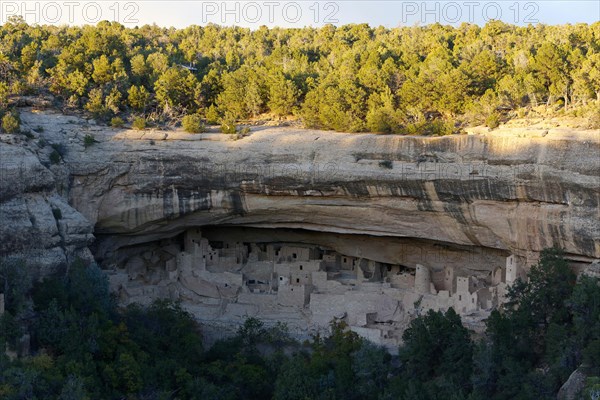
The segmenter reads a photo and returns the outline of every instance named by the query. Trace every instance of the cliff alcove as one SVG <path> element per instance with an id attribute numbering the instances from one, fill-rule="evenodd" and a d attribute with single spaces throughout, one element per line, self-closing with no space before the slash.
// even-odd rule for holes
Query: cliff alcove
<path id="1" fill-rule="evenodd" d="M 502 298 L 505 285 L 527 270 L 544 247 L 561 246 L 576 268 L 600 257 L 598 218 L 598 178 L 600 141 L 596 132 L 586 130 L 507 128 L 479 134 L 423 137 L 339 133 L 289 128 L 260 128 L 238 141 L 221 134 L 190 135 L 179 131 L 133 131 L 103 127 L 88 120 L 47 110 L 23 109 L 22 124 L 31 131 L 31 139 L 3 135 L 0 142 L 3 160 L 1 211 L 3 220 L 2 253 L 10 257 L 27 256 L 42 277 L 77 257 L 94 258 L 109 272 L 112 284 L 124 303 L 166 297 L 182 300 L 198 319 L 208 322 L 213 329 L 231 328 L 248 316 L 288 322 L 298 337 L 326 327 L 332 318 L 345 318 L 358 333 L 394 348 L 407 321 L 421 309 L 454 306 L 474 328 Z M 85 146 L 86 135 L 95 138 L 92 146 Z M 60 149 L 60 158 L 51 156 Z"/>

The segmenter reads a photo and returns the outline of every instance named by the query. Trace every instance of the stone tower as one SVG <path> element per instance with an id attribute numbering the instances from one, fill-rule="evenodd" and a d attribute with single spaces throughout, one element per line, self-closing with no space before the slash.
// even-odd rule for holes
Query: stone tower
<path id="1" fill-rule="evenodd" d="M 415 291 L 418 293 L 430 293 L 431 291 L 430 286 L 431 288 L 431 281 L 430 272 L 428 268 L 422 265 L 417 264 L 415 274 Z"/>
<path id="2" fill-rule="evenodd" d="M 444 278 L 443 285 L 443 289 L 448 291 L 451 294 L 453 294 L 455 290 L 454 289 L 454 280 L 455 282 L 454 275 L 454 271 L 453 267 L 445 266 L 443 270 Z"/>
<path id="3" fill-rule="evenodd" d="M 519 276 L 519 270 L 517 262 L 515 255 L 512 255 L 506 258 L 506 270 L 505 279 L 506 283 L 510 285 L 514 283 Z"/>

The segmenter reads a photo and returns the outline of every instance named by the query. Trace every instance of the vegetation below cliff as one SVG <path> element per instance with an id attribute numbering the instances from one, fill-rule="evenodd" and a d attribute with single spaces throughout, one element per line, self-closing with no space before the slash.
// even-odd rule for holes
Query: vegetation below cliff
<path id="1" fill-rule="evenodd" d="M 600 288 L 597 278 L 582 276 L 577 283 L 560 252 L 554 249 L 545 251 L 538 265 L 531 269 L 528 282 L 519 281 L 512 287 L 509 304 L 488 319 L 486 334 L 482 339 L 473 339 L 452 308 L 445 313 L 431 311 L 415 319 L 404 335 L 404 344 L 397 359 L 346 330 L 343 322 L 332 323 L 332 334 L 301 344 L 290 339 L 283 324 L 266 329 L 258 320 L 248 319 L 235 337 L 217 342 L 210 350 L 203 349 L 199 330 L 190 315 L 177 304 L 159 301 L 146 308 L 132 306 L 118 310 L 109 293 L 107 279 L 96 266 L 72 265 L 67 276 L 47 279 L 33 288 L 31 301 L 25 296 L 28 289 L 21 269 L 4 263 L 0 275 L 12 290 L 4 292 L 7 308 L 0 320 L 0 342 L 11 348 L 26 329 L 31 334 L 33 355 L 12 360 L 0 354 L 0 397 L 7 399 L 119 399 L 412 399 L 525 399 L 552 398 L 573 370 L 580 367 L 590 376 L 600 374 Z M 589 378 L 584 396 L 591 396 L 590 390 L 599 391 L 597 378 Z"/>
<path id="2" fill-rule="evenodd" d="M 363 131 L 417 134 L 445 134 L 455 132 L 462 123 L 484 123 L 493 128 L 504 120 L 527 115 L 537 117 L 548 112 L 589 118 L 588 127 L 598 127 L 598 103 L 600 99 L 600 23 L 557 26 L 520 27 L 493 21 L 482 27 L 465 23 L 457 28 L 436 24 L 424 27 L 372 28 L 365 24 L 301 29 L 261 28 L 254 31 L 237 27 L 192 26 L 185 29 L 161 28 L 155 25 L 129 29 L 117 23 L 101 22 L 96 26 L 73 27 L 29 26 L 21 19 L 14 18 L 0 28 L 0 104 L 3 129 L 8 132 L 18 131 L 18 117 L 7 111 L 10 95 L 48 93 L 56 95 L 64 110 L 85 110 L 98 119 L 120 128 L 127 120 L 141 130 L 148 124 L 177 125 L 187 114 L 186 129 L 192 132 L 202 132 L 202 122 L 220 123 L 226 132 L 235 132 L 235 120 L 292 118 L 302 120 L 306 127 L 350 131 Z"/>

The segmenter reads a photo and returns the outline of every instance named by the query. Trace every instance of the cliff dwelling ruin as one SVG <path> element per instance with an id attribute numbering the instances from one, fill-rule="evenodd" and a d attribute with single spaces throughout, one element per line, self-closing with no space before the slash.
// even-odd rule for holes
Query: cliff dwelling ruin
<path id="1" fill-rule="evenodd" d="M 332 320 L 342 320 L 361 335 L 394 351 L 411 319 L 429 309 L 444 310 L 453 306 L 469 329 L 480 331 L 490 310 L 502 302 L 507 286 L 536 262 L 542 248 L 561 246 L 574 269 L 581 270 L 599 257 L 597 167 L 589 161 L 597 158 L 597 132 L 551 130 L 543 137 L 531 140 L 530 131 L 515 130 L 434 138 L 347 134 L 286 128 L 268 128 L 236 141 L 222 134 L 180 135 L 176 132 L 113 130 L 62 114 L 24 111 L 20 118 L 29 126 L 40 126 L 44 131 L 34 135 L 67 148 L 63 164 L 50 163 L 51 147 L 40 149 L 33 142 L 1 143 L 8 172 L 2 178 L 4 235 L 15 239 L 1 243 L 5 255 L 30 260 L 32 276 L 48 276 L 77 258 L 96 262 L 110 274 L 111 285 L 122 303 L 149 303 L 158 298 L 177 300 L 201 323 L 208 342 L 234 331 L 249 317 L 257 317 L 267 324 L 286 323 L 294 337 L 303 338 L 328 329 Z M 93 134 L 97 141 L 88 151 L 82 143 L 85 134 Z"/>
<path id="2" fill-rule="evenodd" d="M 399 254 L 403 263 L 383 262 L 361 255 L 360 239 L 347 235 L 336 238 L 335 243 L 347 240 L 355 251 L 348 255 L 325 245 L 306 243 L 314 234 L 292 230 L 233 227 L 205 227 L 186 230 L 172 238 L 123 248 L 104 261 L 104 266 L 112 265 L 109 276 L 112 288 L 123 303 L 148 303 L 158 298 L 182 300 L 188 309 L 210 329 L 229 330 L 249 317 L 258 317 L 268 323 L 285 322 L 296 337 L 305 338 L 312 333 L 327 331 L 332 320 L 343 320 L 358 334 L 395 352 L 401 341 L 402 333 L 413 317 L 430 309 L 443 311 L 452 306 L 472 329 L 478 330 L 493 308 L 503 302 L 507 287 L 523 274 L 519 258 L 496 251 L 474 252 L 447 249 L 435 243 L 414 243 L 383 238 L 373 239 Z"/>

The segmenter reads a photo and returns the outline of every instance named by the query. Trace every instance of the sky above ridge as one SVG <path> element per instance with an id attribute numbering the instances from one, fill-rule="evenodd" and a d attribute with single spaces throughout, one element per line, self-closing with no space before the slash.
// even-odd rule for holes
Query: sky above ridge
<path id="1" fill-rule="evenodd" d="M 257 28 L 263 25 L 288 27 L 321 26 L 330 23 L 336 25 L 352 23 L 367 23 L 373 26 L 397 27 L 437 23 L 455 25 L 470 23 L 485 24 L 488 20 L 498 19 L 505 22 L 519 25 L 536 24 L 594 23 L 600 20 L 600 1 L 595 0 L 493 1 L 358 1 L 352 0 L 322 1 L 308 0 L 282 1 L 278 0 L 252 1 L 147 0 L 141 1 L 115 1 L 111 0 L 85 1 L 18 1 L 0 0 L 0 23 L 4 23 L 11 15 L 22 15 L 29 24 L 93 24 L 101 20 L 117 21 L 129 27 L 155 23 L 160 26 L 173 26 L 179 28 L 191 25 L 205 25 L 209 23 Z"/>

